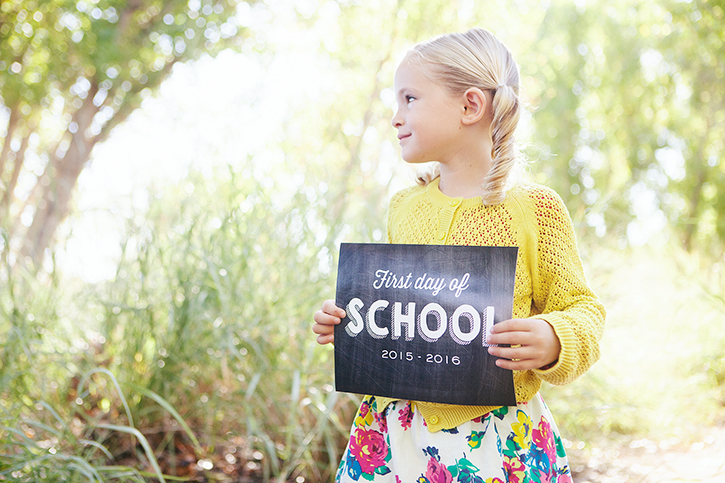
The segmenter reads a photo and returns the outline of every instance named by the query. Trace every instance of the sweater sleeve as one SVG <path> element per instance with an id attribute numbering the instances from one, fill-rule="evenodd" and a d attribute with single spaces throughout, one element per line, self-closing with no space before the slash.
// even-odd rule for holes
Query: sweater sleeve
<path id="1" fill-rule="evenodd" d="M 562 347 L 558 361 L 548 369 L 534 371 L 541 379 L 555 385 L 568 384 L 584 373 L 600 357 L 599 342 L 604 327 L 605 309 L 591 289 L 587 285 L 576 243 L 576 239 L 571 219 L 563 202 L 557 194 L 547 188 L 541 188 L 531 192 L 536 216 L 537 243 L 535 264 L 532 268 L 533 288 L 533 309 L 536 314 L 531 316 L 545 320 L 553 327 Z"/>

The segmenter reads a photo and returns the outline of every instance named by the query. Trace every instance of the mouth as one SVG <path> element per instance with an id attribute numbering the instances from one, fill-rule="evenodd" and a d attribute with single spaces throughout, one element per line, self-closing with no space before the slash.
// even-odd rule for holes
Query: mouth
<path id="1" fill-rule="evenodd" d="M 411 136 L 411 134 L 398 134 L 397 138 L 401 141 Z"/>

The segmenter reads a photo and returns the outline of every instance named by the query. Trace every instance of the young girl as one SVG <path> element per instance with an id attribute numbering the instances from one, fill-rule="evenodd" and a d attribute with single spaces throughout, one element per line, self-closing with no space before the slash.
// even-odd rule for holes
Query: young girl
<path id="1" fill-rule="evenodd" d="M 543 381 L 559 385 L 569 383 L 587 370 L 599 357 L 598 343 L 604 324 L 605 310 L 585 281 L 570 218 L 560 198 L 550 189 L 536 185 L 508 186 L 508 176 L 517 159 L 513 135 L 520 115 L 519 71 L 508 49 L 495 36 L 479 28 L 460 34 L 446 35 L 415 46 L 399 65 L 393 81 L 399 107 L 391 122 L 397 130 L 404 160 L 409 163 L 437 162 L 434 171 L 419 179 L 419 185 L 395 194 L 389 206 L 388 239 L 390 243 L 501 246 L 519 246 L 512 319 L 494 325 L 490 343 L 504 346 L 488 348 L 500 367 L 512 370 L 518 404 L 513 407 L 460 406 L 398 400 L 365 396 L 352 428 L 350 439 L 337 474 L 337 481 L 376 481 L 398 483 L 571 482 L 571 476 L 562 442 L 549 410 L 538 393 Z M 346 314 L 329 299 L 315 315 L 313 329 L 320 344 L 333 343 L 334 328 Z"/>

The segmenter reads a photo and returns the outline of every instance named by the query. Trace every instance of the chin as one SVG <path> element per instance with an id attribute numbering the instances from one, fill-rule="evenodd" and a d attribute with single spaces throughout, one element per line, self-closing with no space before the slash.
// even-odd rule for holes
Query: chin
<path id="1" fill-rule="evenodd" d="M 407 156 L 403 155 L 402 157 L 405 162 L 409 164 L 413 164 L 418 165 L 433 162 L 432 160 L 413 156 Z"/>
<path id="2" fill-rule="evenodd" d="M 404 150 L 401 151 L 401 156 L 403 160 L 407 163 L 414 164 L 418 164 L 425 161 L 421 161 L 420 156 L 418 156 L 414 153 L 407 152 Z"/>

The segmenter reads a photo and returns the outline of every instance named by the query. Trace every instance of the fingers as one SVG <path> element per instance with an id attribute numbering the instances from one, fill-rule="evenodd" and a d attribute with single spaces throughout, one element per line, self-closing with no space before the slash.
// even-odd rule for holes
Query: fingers
<path id="1" fill-rule="evenodd" d="M 322 309 L 323 312 L 336 317 L 340 319 L 345 318 L 346 314 L 345 310 L 336 306 L 334 300 L 329 299 L 323 302 Z"/>
<path id="2" fill-rule="evenodd" d="M 346 312 L 342 309 L 336 306 L 333 300 L 328 300 L 323 303 L 322 308 L 315 313 L 313 317 L 315 322 L 312 327 L 312 331 L 316 334 L 318 334 L 317 341 L 320 344 L 334 343 L 334 327 L 341 322 L 341 319 L 346 316 Z"/>
<path id="3" fill-rule="evenodd" d="M 541 320 L 539 319 L 510 319 L 496 324 L 491 328 L 491 332 L 494 336 L 514 332 L 530 332 L 535 324 L 534 320 Z"/>
<path id="4" fill-rule="evenodd" d="M 323 327 L 329 326 L 330 330 L 336 325 L 340 323 L 342 318 L 346 316 L 346 312 L 342 309 L 336 306 L 332 300 L 328 300 L 323 303 L 321 310 L 319 310 L 314 314 L 313 318 L 316 324 L 312 327 L 323 326 L 318 328 L 318 330 L 325 330 Z M 320 332 L 314 331 L 317 333 L 322 333 Z"/>
<path id="5" fill-rule="evenodd" d="M 509 345 L 513 347 L 489 347 L 488 353 L 499 358 L 496 363 L 499 367 L 512 370 L 522 370 L 537 369 L 549 365 L 558 359 L 561 348 L 560 343 L 552 326 L 542 319 L 511 319 L 495 325 L 492 329 L 492 334 L 488 339 L 488 343 L 496 345 Z"/>
<path id="6" fill-rule="evenodd" d="M 544 353 L 533 352 L 527 348 L 515 348 L 489 347 L 489 354 L 500 358 L 495 361 L 497 366 L 505 369 L 522 371 L 532 369 L 537 369 L 546 365 L 548 363 L 544 361 Z"/>
<path id="7" fill-rule="evenodd" d="M 334 343 L 334 334 L 329 334 L 331 335 L 319 335 L 316 340 L 318 344 L 324 345 L 325 344 Z"/>

